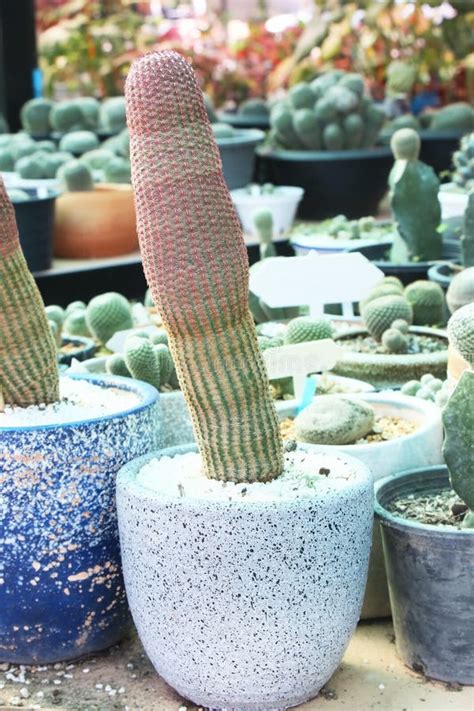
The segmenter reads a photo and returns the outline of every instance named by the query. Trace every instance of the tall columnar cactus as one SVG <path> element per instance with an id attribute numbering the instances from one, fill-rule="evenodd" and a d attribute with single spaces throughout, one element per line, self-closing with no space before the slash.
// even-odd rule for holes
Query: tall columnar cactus
<path id="1" fill-rule="evenodd" d="M 0 388 L 3 399 L 6 403 L 21 406 L 53 402 L 59 399 L 59 385 L 55 343 L 48 321 L 42 300 L 33 278 L 28 268 L 20 246 L 13 208 L 9 200 L 3 183 L 0 178 Z"/>
<path id="2" fill-rule="evenodd" d="M 463 526 L 467 528 L 474 528 L 474 471 L 473 467 L 474 435 L 474 372 L 465 370 L 443 411 L 443 422 L 445 433 L 443 453 L 449 472 L 452 487 L 468 506 L 469 510 L 464 519 Z"/>
<path id="3" fill-rule="evenodd" d="M 462 259 L 464 267 L 470 267 L 474 266 L 474 192 L 470 192 L 468 199 L 468 203 L 464 214 L 463 233 L 461 237 L 461 245 Z"/>
<path id="4" fill-rule="evenodd" d="M 214 479 L 251 482 L 269 480 L 279 475 L 283 468 L 282 446 L 277 417 L 270 394 L 267 377 L 248 304 L 248 262 L 240 225 L 223 177 L 221 163 L 200 90 L 193 72 L 187 62 L 176 53 L 167 51 L 145 55 L 134 63 L 126 82 L 127 117 L 130 133 L 132 172 L 137 214 L 137 223 L 145 273 L 156 305 L 165 325 L 181 388 L 188 403 L 206 475 Z"/>
<path id="5" fill-rule="evenodd" d="M 395 236 L 391 251 L 391 261 L 398 263 L 410 261 L 441 259 L 442 245 L 442 236 L 438 229 L 441 221 L 441 206 L 438 198 L 439 180 L 432 168 L 418 159 L 419 136 L 411 129 L 401 129 L 392 136 L 391 145 L 395 160 L 389 179 L 391 205 L 398 232 Z"/>

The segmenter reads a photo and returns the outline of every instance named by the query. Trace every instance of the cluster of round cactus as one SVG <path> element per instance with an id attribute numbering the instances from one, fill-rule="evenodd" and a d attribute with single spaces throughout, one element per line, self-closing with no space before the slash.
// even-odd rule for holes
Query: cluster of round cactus
<path id="1" fill-rule="evenodd" d="M 336 240 L 350 240 L 369 239 L 375 241 L 389 240 L 393 236 L 394 228 L 392 224 L 383 223 L 377 222 L 374 217 L 368 216 L 357 219 L 351 220 L 344 215 L 339 215 L 323 220 L 318 223 L 299 223 L 291 230 L 291 238 L 297 240 L 298 237 L 329 237 Z"/>
<path id="2" fill-rule="evenodd" d="M 74 301 L 68 305 L 66 309 L 58 305 L 50 305 L 44 308 L 52 331 L 58 346 L 61 345 L 63 334 L 70 337 L 78 336 L 91 338 L 92 334 L 86 322 L 85 316 L 86 310 L 86 304 L 81 301 Z"/>
<path id="3" fill-rule="evenodd" d="M 456 102 L 434 111 L 423 112 L 417 117 L 411 114 L 405 114 L 394 119 L 385 126 L 384 132 L 389 133 L 404 128 L 409 128 L 418 131 L 422 130 L 429 131 L 461 131 L 466 132 L 474 130 L 474 108 L 466 102 Z"/>
<path id="4" fill-rule="evenodd" d="M 444 407 L 449 397 L 448 381 L 439 379 L 430 374 L 425 374 L 418 380 L 411 380 L 404 384 L 401 389 L 401 393 L 407 395 L 434 402 L 441 407 Z"/>
<path id="5" fill-rule="evenodd" d="M 125 107 L 125 97 L 114 97 L 106 99 L 100 102 L 94 97 L 78 97 L 57 102 L 44 98 L 31 99 L 24 104 L 21 110 L 20 117 L 24 130 L 32 136 L 43 137 L 53 132 L 63 134 L 83 130 L 116 133 L 120 132 L 126 126 Z"/>
<path id="6" fill-rule="evenodd" d="M 453 160 L 454 170 L 452 179 L 455 184 L 469 191 L 474 189 L 474 131 L 461 139 L 459 149 L 453 155 Z"/>
<path id="7" fill-rule="evenodd" d="M 167 386 L 175 390 L 178 386 L 173 360 L 167 344 L 167 335 L 163 328 L 154 333 L 150 334 L 144 331 L 131 334 L 125 341 L 123 353 L 117 353 L 108 357 L 106 361 L 106 369 L 108 373 L 137 379 L 148 383 L 159 389 Z"/>
<path id="8" fill-rule="evenodd" d="M 360 313 L 370 334 L 391 352 L 405 353 L 402 339 L 394 333 L 385 334 L 389 329 L 393 329 L 393 323 L 399 319 L 408 325 L 429 326 L 441 325 L 445 322 L 446 310 L 444 293 L 439 285 L 427 280 L 418 280 L 404 288 L 400 280 L 396 277 L 385 277 L 383 281 L 373 289 L 369 296 L 360 303 Z M 402 333 L 406 333 L 402 327 Z"/>
<path id="9" fill-rule="evenodd" d="M 273 105 L 270 113 L 271 135 L 271 144 L 278 148 L 298 150 L 336 150 L 355 149 L 374 145 L 385 117 L 384 112 L 376 106 L 372 100 L 364 95 L 364 81 L 361 75 L 335 70 L 326 72 L 309 83 L 299 83 L 289 90 L 287 98 Z"/>

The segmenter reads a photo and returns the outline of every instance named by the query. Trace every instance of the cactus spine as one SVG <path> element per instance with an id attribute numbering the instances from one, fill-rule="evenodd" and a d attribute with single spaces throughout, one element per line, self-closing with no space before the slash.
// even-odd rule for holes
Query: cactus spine
<path id="1" fill-rule="evenodd" d="M 55 402 L 59 399 L 59 381 L 56 357 L 56 347 L 46 314 L 44 305 L 33 278 L 28 269 L 19 241 L 13 207 L 8 197 L 2 180 L 0 179 L 0 374 L 1 393 L 5 403 L 25 407 L 30 405 Z"/>
<path id="2" fill-rule="evenodd" d="M 193 72 L 186 61 L 176 53 L 165 51 L 146 55 L 134 63 L 126 82 L 127 111 L 138 230 L 145 272 L 156 305 L 165 325 L 180 384 L 189 406 L 206 475 L 214 479 L 251 482 L 269 480 L 279 475 L 283 468 L 282 446 L 277 416 L 271 399 L 267 377 L 248 305 L 248 262 L 240 225 L 223 177 L 219 155 L 200 90 Z"/>

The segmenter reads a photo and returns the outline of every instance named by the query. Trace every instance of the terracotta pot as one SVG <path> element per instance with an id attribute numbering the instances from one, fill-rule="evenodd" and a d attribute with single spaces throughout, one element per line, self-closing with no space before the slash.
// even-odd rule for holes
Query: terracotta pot
<path id="1" fill-rule="evenodd" d="M 136 222 L 133 193 L 131 185 L 115 184 L 99 184 L 91 191 L 63 193 L 56 201 L 54 247 L 54 256 L 66 258 L 95 258 L 117 256 L 138 250 L 138 241 L 136 231 Z"/>

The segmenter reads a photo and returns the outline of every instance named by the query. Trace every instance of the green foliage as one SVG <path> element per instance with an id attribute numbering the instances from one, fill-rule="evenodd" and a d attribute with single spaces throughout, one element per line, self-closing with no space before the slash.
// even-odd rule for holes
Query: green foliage
<path id="1" fill-rule="evenodd" d="M 435 282 L 424 280 L 417 280 L 406 287 L 404 293 L 405 297 L 411 305 L 413 310 L 413 325 L 428 326 L 442 325 L 445 321 L 445 302 L 444 293 L 441 287 Z"/>
<path id="2" fill-rule="evenodd" d="M 474 470 L 472 465 L 473 461 L 474 441 L 474 394 L 474 371 L 464 371 L 453 393 L 449 399 L 443 412 L 443 422 L 445 434 L 443 453 L 449 472 L 452 487 L 466 504 L 470 510 L 464 521 L 465 527 L 474 527 L 474 519 L 472 515 L 474 508 Z"/>
<path id="3" fill-rule="evenodd" d="M 108 292 L 93 298 L 89 303 L 86 310 L 86 320 L 88 328 L 94 336 L 101 344 L 105 345 L 115 332 L 130 329 L 133 325 L 131 310 L 128 300 L 121 294 L 114 292 Z"/>
<path id="4" fill-rule="evenodd" d="M 33 135 L 38 136 L 44 136 L 50 134 L 50 114 L 53 107 L 53 102 L 44 98 L 35 98 L 26 102 L 22 107 L 20 113 L 21 124 L 24 130 Z"/>
<path id="5" fill-rule="evenodd" d="M 333 71 L 322 75 L 309 83 L 298 83 L 289 90 L 287 99 L 275 104 L 270 114 L 273 141 L 276 147 L 297 150 L 303 149 L 314 150 L 333 150 L 352 149 L 373 146 L 384 120 L 384 113 L 368 98 L 363 96 L 364 86 L 363 78 L 357 74 Z"/>
<path id="6" fill-rule="evenodd" d="M 285 336 L 285 343 L 289 344 L 293 344 L 324 339 L 332 338 L 333 334 L 332 326 L 329 320 L 322 318 L 317 318 L 306 316 L 302 316 L 293 319 L 289 322 Z"/>
<path id="7" fill-rule="evenodd" d="M 352 444 L 369 433 L 373 429 L 375 417 L 373 408 L 363 401 L 335 395 L 321 395 L 295 418 L 294 423 L 295 434 L 298 441 L 314 444 L 327 445 L 339 445 Z"/>
<path id="8" fill-rule="evenodd" d="M 93 180 L 91 171 L 87 166 L 79 160 L 72 160 L 62 165 L 58 170 L 57 177 L 69 192 L 85 191 L 89 191 L 93 189 Z"/>
<path id="9" fill-rule="evenodd" d="M 99 140 L 93 132 L 85 130 L 71 132 L 62 137 L 59 144 L 60 151 L 66 151 L 78 156 L 95 149 L 99 147 Z"/>
<path id="10" fill-rule="evenodd" d="M 409 302 L 402 295 L 390 295 L 380 297 L 368 303 L 361 305 L 361 315 L 369 332 L 375 340 L 380 341 L 384 332 L 392 326 L 393 322 L 397 319 L 402 319 L 411 324 L 413 320 L 413 311 Z"/>

